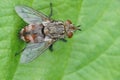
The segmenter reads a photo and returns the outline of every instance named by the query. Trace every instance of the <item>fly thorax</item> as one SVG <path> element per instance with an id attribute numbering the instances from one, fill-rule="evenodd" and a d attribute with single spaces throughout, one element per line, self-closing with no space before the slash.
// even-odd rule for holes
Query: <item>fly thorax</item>
<path id="1" fill-rule="evenodd" d="M 50 37 L 51 38 L 55 39 L 64 38 L 65 34 L 64 36 L 65 31 L 64 28 L 64 24 L 62 22 L 54 21 L 52 22 L 51 22 L 46 25 L 45 24 L 44 31 L 45 35 Z"/>

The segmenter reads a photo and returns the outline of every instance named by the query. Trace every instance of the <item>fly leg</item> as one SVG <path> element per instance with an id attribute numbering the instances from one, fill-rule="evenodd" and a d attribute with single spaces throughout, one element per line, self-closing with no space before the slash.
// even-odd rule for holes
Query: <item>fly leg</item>
<path id="1" fill-rule="evenodd" d="M 50 9 L 49 20 L 53 14 L 52 3 L 50 1 Z"/>
<path id="2" fill-rule="evenodd" d="M 49 47 L 49 49 L 52 53 L 53 49 L 53 45 L 52 43 Z M 63 38 L 59 39 L 64 42 L 67 42 L 67 40 Z"/>
<path id="3" fill-rule="evenodd" d="M 53 49 L 53 45 L 52 43 L 49 47 L 49 49 L 52 53 Z"/>
<path id="4" fill-rule="evenodd" d="M 63 38 L 59 39 L 64 42 L 67 42 L 67 40 Z"/>
<path id="5" fill-rule="evenodd" d="M 15 54 L 16 57 L 18 55 L 25 50 L 25 48 L 23 48 L 23 49 L 16 53 Z"/>

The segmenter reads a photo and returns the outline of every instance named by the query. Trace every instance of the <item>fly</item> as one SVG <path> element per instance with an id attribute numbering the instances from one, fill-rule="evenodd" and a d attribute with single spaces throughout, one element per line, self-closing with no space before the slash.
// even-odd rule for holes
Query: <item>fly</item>
<path id="1" fill-rule="evenodd" d="M 36 58 L 45 51 L 45 50 L 49 48 L 51 50 L 52 50 L 52 46 L 57 40 L 61 40 L 66 41 L 65 38 L 66 37 L 71 38 L 73 36 L 73 32 L 77 30 L 82 30 L 78 27 L 79 26 L 75 27 L 70 20 L 65 21 L 65 22 L 54 20 L 51 19 L 52 13 L 52 4 L 50 3 L 51 12 L 50 13 L 49 17 L 48 17 L 42 13 L 35 10 L 29 7 L 25 6 L 16 6 L 15 8 L 16 12 L 28 25 L 21 29 L 20 34 L 20 38 L 28 44 L 26 46 L 22 53 L 20 61 L 22 63 L 26 63 L 30 62 Z"/>

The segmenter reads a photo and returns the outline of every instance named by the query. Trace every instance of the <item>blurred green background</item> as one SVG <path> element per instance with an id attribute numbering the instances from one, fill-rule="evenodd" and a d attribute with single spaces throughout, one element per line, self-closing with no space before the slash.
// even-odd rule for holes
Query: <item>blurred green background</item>
<path id="1" fill-rule="evenodd" d="M 86 0 L 32 0 L 1 0 L 0 3 L 0 80 L 74 80 L 120 80 L 120 6 L 120 0 Z M 32 62 L 27 64 L 21 64 L 19 63 L 20 55 L 16 56 L 15 57 L 15 53 L 21 50 L 25 47 L 25 43 L 19 39 L 18 34 L 21 28 L 25 26 L 26 24 L 15 12 L 14 7 L 18 5 L 26 5 L 44 13 L 44 14 L 49 15 L 50 11 L 49 3 L 52 2 L 53 4 L 53 14 L 52 18 L 57 20 L 61 20 L 65 21 L 65 20 L 69 19 L 76 25 L 82 25 L 81 27 L 82 31 L 80 32 L 77 31 L 74 35 L 72 39 L 66 39 L 69 41 L 66 43 L 62 43 L 64 42 L 58 41 L 54 46 L 54 50 L 55 51 L 51 52 L 48 50 L 42 55 L 38 58 Z"/>

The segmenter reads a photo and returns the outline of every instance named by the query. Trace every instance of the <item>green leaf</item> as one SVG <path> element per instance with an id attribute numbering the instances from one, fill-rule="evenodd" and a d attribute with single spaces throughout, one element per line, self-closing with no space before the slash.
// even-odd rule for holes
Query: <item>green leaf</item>
<path id="1" fill-rule="evenodd" d="M 97 1 L 93 0 L 59 0 L 4 0 L 0 2 L 0 56 L 0 80 L 74 80 L 120 80 L 120 35 L 120 9 L 119 4 L 120 6 L 120 1 L 118 0 L 101 0 Z M 18 35 L 19 31 L 27 24 L 15 13 L 14 7 L 18 5 L 26 5 L 31 7 L 46 14 L 47 15 L 49 15 L 50 11 L 49 3 L 52 2 L 53 4 L 53 14 L 52 18 L 58 20 L 62 20 L 64 21 L 68 19 L 73 21 L 72 22 L 76 25 L 82 25 L 81 27 L 82 31 L 80 32 L 77 31 L 71 39 L 66 39 L 69 41 L 66 43 L 62 43 L 64 42 L 59 41 L 54 44 L 54 51 L 52 52 L 48 51 L 50 50 L 45 51 L 42 55 L 32 62 L 27 64 L 21 64 L 19 63 L 20 55 L 15 56 L 15 52 L 16 53 L 20 52 L 25 46 L 25 43 L 21 40 L 20 40 Z"/>

